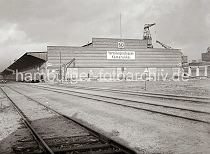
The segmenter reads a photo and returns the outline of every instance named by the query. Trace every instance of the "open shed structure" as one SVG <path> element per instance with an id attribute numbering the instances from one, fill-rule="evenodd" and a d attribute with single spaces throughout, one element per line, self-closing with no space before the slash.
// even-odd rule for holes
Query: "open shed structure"
<path id="1" fill-rule="evenodd" d="M 34 78 L 33 74 L 34 75 L 37 72 L 42 72 L 46 70 L 45 65 L 45 64 L 47 60 L 47 52 L 26 52 L 25 54 L 18 59 L 1 73 L 2 74 L 4 79 L 6 80 L 10 80 L 23 81 L 27 78 L 29 80 L 33 80 Z"/>

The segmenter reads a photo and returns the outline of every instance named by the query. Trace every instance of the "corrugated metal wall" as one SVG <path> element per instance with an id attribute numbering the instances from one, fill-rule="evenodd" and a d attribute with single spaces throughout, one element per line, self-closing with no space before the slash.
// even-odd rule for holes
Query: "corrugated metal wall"
<path id="1" fill-rule="evenodd" d="M 172 68 L 176 68 L 181 67 L 182 59 L 182 52 L 178 49 L 173 49 L 151 48 L 146 48 L 147 44 L 147 40 L 129 39 L 111 39 L 97 38 L 93 38 L 92 44 L 90 46 L 82 47 L 60 46 L 47 46 L 48 59 L 48 63 L 49 69 L 59 69 L 60 63 L 65 64 L 75 58 L 75 64 L 70 66 L 73 67 L 78 68 L 78 75 L 81 72 L 85 72 L 88 74 L 92 72 L 97 75 L 99 71 L 106 72 L 118 72 L 118 69 L 122 68 L 126 68 L 126 72 L 143 72 L 145 68 L 155 68 L 157 73 L 161 68 L 168 72 L 172 73 Z M 123 59 L 107 59 L 107 51 L 135 51 L 135 59 L 121 60 Z M 124 42 L 124 48 L 118 48 L 118 42 Z"/>
<path id="2" fill-rule="evenodd" d="M 75 58 L 75 67 L 104 67 L 108 68 L 113 67 L 176 67 L 180 66 L 181 62 L 182 62 L 180 50 L 174 49 L 148 49 L 150 48 L 144 49 L 132 49 L 128 48 L 120 49 L 121 52 L 122 51 L 135 51 L 135 60 L 113 60 L 115 59 L 108 60 L 107 57 L 107 51 L 118 51 L 119 49 L 117 48 L 112 48 L 90 47 L 72 47 L 52 46 L 48 46 L 47 50 L 48 52 L 48 63 L 55 65 L 60 63 L 60 52 L 61 54 L 61 63 L 63 64 L 68 63 L 71 59 Z"/>

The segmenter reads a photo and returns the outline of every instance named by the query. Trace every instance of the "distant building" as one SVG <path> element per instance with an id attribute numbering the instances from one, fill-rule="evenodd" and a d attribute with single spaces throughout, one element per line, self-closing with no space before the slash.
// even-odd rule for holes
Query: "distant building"
<path id="1" fill-rule="evenodd" d="M 193 63 L 189 63 L 187 68 L 186 71 L 187 72 L 189 76 L 194 77 L 210 77 L 210 62 L 191 62 Z"/>
<path id="2" fill-rule="evenodd" d="M 210 75 L 210 47 L 208 47 L 206 53 L 202 53 L 202 61 L 201 59 L 197 60 L 192 60 L 192 62 L 191 63 L 187 63 L 183 65 L 184 71 L 186 73 L 191 77 L 208 77 L 209 79 Z"/>
<path id="3" fill-rule="evenodd" d="M 184 56 L 183 54 L 182 59 L 182 64 L 188 63 L 188 56 Z"/>
<path id="4" fill-rule="evenodd" d="M 202 53 L 202 61 L 210 62 L 210 46 L 209 48 L 208 46 L 207 51 L 206 53 Z"/>

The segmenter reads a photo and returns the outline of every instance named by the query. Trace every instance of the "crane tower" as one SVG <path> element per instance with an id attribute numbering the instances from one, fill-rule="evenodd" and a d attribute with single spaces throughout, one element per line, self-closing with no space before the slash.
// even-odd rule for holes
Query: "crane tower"
<path id="1" fill-rule="evenodd" d="M 152 41 L 151 32 L 150 34 L 150 29 L 148 29 L 156 24 L 154 23 L 152 24 L 145 24 L 144 26 L 144 30 L 143 39 L 146 40 L 147 40 L 147 47 L 149 48 L 153 48 Z"/>

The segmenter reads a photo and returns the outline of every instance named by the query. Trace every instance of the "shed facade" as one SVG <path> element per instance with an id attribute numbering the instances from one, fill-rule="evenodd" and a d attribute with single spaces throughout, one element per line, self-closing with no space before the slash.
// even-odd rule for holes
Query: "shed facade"
<path id="1" fill-rule="evenodd" d="M 174 68 L 181 68 L 182 58 L 182 54 L 180 49 L 174 49 L 152 48 L 147 48 L 147 40 L 135 39 L 124 39 L 102 38 L 93 38 L 91 43 L 88 44 L 81 47 L 63 46 L 47 46 L 48 63 L 48 69 L 55 72 L 59 72 L 64 79 L 67 74 L 74 74 L 75 78 L 79 78 L 81 73 L 86 74 L 86 77 L 92 77 L 98 78 L 101 73 L 106 74 L 113 73 L 112 77 L 117 78 L 118 74 L 135 73 L 139 73 L 144 72 L 146 68 L 150 72 L 157 73 L 163 70 L 169 74 L 172 74 Z M 65 65 L 69 63 L 74 58 L 74 62 L 65 69 Z"/>

